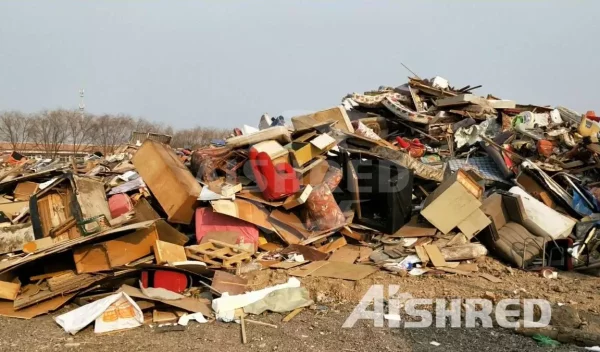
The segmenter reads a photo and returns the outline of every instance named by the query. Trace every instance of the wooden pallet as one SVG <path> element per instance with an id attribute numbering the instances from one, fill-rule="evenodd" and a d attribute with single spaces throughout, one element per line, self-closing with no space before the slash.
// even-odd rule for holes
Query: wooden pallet
<path id="1" fill-rule="evenodd" d="M 251 261 L 252 254 L 236 246 L 213 240 L 210 240 L 209 242 L 198 245 L 189 246 L 185 248 L 187 257 L 193 259 L 201 261 L 213 266 L 228 268 L 240 267 L 242 263 Z"/>

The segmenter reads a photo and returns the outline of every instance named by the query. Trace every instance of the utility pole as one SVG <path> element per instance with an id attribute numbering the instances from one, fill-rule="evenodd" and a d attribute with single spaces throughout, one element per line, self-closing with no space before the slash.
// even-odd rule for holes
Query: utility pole
<path id="1" fill-rule="evenodd" d="M 80 96 L 79 110 L 80 114 L 82 120 L 83 119 L 85 114 L 85 110 L 84 95 L 84 89 L 79 90 Z"/>

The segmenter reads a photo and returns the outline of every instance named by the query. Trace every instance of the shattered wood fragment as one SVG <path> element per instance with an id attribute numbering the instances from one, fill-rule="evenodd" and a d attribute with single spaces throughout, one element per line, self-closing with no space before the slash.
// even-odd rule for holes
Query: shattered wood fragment
<path id="1" fill-rule="evenodd" d="M 346 245 L 347 243 L 344 237 L 341 237 L 317 249 L 321 252 L 326 253 L 330 253 Z"/>

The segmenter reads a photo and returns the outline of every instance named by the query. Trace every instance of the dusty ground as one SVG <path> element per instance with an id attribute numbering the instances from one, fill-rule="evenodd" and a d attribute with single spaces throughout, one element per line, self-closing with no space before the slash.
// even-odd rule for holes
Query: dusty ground
<path id="1" fill-rule="evenodd" d="M 277 329 L 263 326 L 247 324 L 248 343 L 244 346 L 240 341 L 240 325 L 233 323 L 228 324 L 215 322 L 201 325 L 191 321 L 186 331 L 158 333 L 148 326 L 102 336 L 95 336 L 91 326 L 73 336 L 68 335 L 48 316 L 26 321 L 0 318 L 0 351 L 7 351 L 162 351 L 172 352 L 197 350 L 228 351 L 352 351 L 478 351 L 542 351 L 548 348 L 538 347 L 533 340 L 502 329 L 401 329 L 375 328 L 363 321 L 351 329 L 340 328 L 348 313 L 346 307 L 326 312 L 306 310 L 287 323 L 280 322 L 284 315 L 272 313 L 260 316 L 253 319 L 278 325 Z M 561 346 L 552 351 L 575 351 L 575 346 Z M 429 344 L 433 341 L 440 343 L 437 347 Z"/>
<path id="2" fill-rule="evenodd" d="M 514 270 L 510 274 L 503 265 L 489 257 L 480 263 L 481 271 L 492 274 L 502 279 L 502 283 L 492 283 L 484 279 L 449 275 L 416 277 L 401 277 L 382 272 L 377 273 L 359 282 L 353 282 L 320 278 L 302 278 L 302 282 L 310 291 L 317 303 L 317 308 L 307 309 L 288 323 L 281 322 L 284 315 L 273 313 L 265 314 L 251 319 L 276 324 L 276 328 L 247 324 L 248 344 L 241 344 L 240 325 L 212 322 L 201 325 L 192 321 L 185 332 L 157 332 L 148 326 L 104 336 L 96 336 L 91 326 L 74 336 L 67 335 L 53 320 L 51 316 L 45 316 L 26 321 L 0 317 L 0 351 L 183 351 L 198 350 L 229 351 L 292 351 L 298 350 L 325 351 L 535 351 L 549 350 L 538 346 L 533 340 L 501 328 L 485 329 L 446 328 L 406 329 L 374 328 L 371 322 L 360 321 L 353 329 L 345 329 L 341 327 L 354 305 L 372 284 L 400 284 L 403 292 L 408 292 L 418 298 L 430 297 L 467 298 L 483 297 L 486 291 L 491 292 L 498 298 L 545 298 L 554 303 L 559 302 L 568 304 L 590 313 L 600 313 L 600 279 L 594 276 L 561 272 L 556 280 L 543 279 L 536 274 Z M 287 281 L 285 271 L 266 270 L 249 275 L 256 288 Z M 574 346 L 562 345 L 552 351 L 584 351 Z M 72 304 L 52 316 L 74 309 L 76 305 Z M 432 341 L 440 343 L 438 347 L 431 345 Z"/>
<path id="3" fill-rule="evenodd" d="M 512 298 L 527 298 L 546 299 L 553 303 L 563 303 L 572 305 L 581 310 L 585 310 L 592 313 L 600 314 L 600 277 L 572 272 L 558 272 L 558 279 L 547 279 L 540 277 L 538 273 L 527 272 L 516 269 L 508 270 L 506 265 L 492 258 L 485 257 L 478 262 L 479 272 L 493 275 L 501 279 L 502 283 L 493 283 L 481 277 L 468 277 L 448 274 L 438 275 L 426 275 L 418 277 L 402 277 L 383 271 L 378 272 L 358 282 L 354 282 L 336 279 L 305 277 L 301 279 L 303 285 L 309 289 L 313 295 L 313 299 L 322 299 L 326 303 L 357 303 L 372 284 L 393 284 L 400 285 L 402 292 L 408 292 L 416 298 L 482 298 L 487 291 L 493 293 L 497 299 Z M 255 288 L 261 288 L 269 285 L 287 282 L 287 276 L 284 270 L 262 270 L 248 275 Z"/>

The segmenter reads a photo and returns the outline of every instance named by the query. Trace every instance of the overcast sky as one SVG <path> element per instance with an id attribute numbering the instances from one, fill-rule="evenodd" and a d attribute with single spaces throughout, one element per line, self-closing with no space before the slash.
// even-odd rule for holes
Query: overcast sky
<path id="1" fill-rule="evenodd" d="M 345 94 L 373 89 L 381 85 L 401 85 L 409 74 L 401 65 L 401 61 L 422 77 L 444 76 L 453 86 L 484 85 L 475 92 L 484 95 L 488 93 L 523 103 L 565 105 L 580 111 L 600 110 L 600 1 L 557 0 L 553 1 L 364 1 L 350 0 L 328 1 L 213 1 L 24 1 L 1 0 L 0 5 L 0 110 L 16 109 L 28 112 L 59 107 L 77 108 L 80 88 L 85 88 L 86 109 L 93 113 L 126 113 L 168 123 L 178 128 L 197 126 L 231 127 L 246 124 L 256 125 L 262 112 L 274 115 L 286 110 L 315 110 L 337 105 Z"/>

